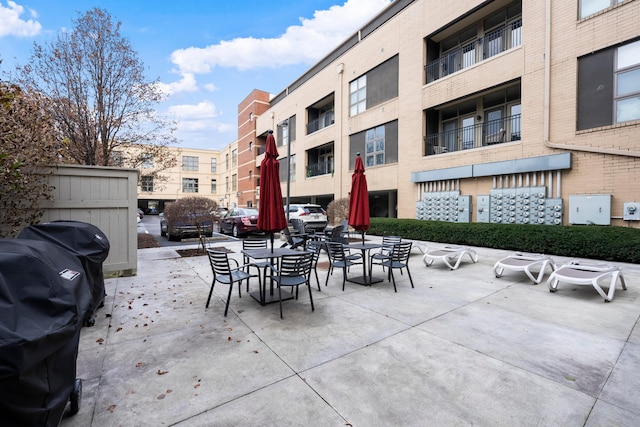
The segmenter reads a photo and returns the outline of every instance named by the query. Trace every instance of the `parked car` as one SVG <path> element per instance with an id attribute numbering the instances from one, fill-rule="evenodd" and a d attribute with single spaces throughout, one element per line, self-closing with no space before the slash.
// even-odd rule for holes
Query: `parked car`
<path id="1" fill-rule="evenodd" d="M 220 207 L 213 212 L 214 220 L 214 221 L 218 222 L 227 214 L 229 210 L 227 208 L 223 207 Z"/>
<path id="2" fill-rule="evenodd" d="M 220 227 L 220 232 L 224 234 L 231 234 L 235 237 L 243 237 L 251 233 L 255 233 L 259 232 L 257 226 L 258 214 L 258 210 L 251 208 L 232 208 L 221 219 L 219 223 Z"/>
<path id="3" fill-rule="evenodd" d="M 289 221 L 295 218 L 301 219 L 305 224 L 305 229 L 317 231 L 322 231 L 327 225 L 327 214 L 321 206 L 316 204 L 290 204 L 289 209 Z M 286 216 L 286 205 L 285 208 L 284 206 Z"/>
<path id="4" fill-rule="evenodd" d="M 198 219 L 194 214 L 191 219 L 188 221 L 175 220 L 177 221 L 170 221 L 161 212 L 160 217 L 161 217 L 160 222 L 161 236 L 166 236 L 168 240 L 172 241 L 175 240 L 179 241 L 184 237 L 198 237 Z M 213 221 L 206 219 L 200 222 L 201 231 L 208 237 L 211 237 L 213 233 Z"/>
<path id="5" fill-rule="evenodd" d="M 140 208 L 137 208 L 137 214 L 140 219 L 143 219 L 144 215 L 144 211 Z"/>

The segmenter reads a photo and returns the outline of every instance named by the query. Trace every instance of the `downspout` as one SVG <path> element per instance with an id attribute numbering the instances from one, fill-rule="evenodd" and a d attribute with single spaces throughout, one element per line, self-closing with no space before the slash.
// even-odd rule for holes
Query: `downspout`
<path id="1" fill-rule="evenodd" d="M 544 143 L 548 148 L 556 149 L 587 152 L 632 157 L 640 157 L 640 151 L 625 150 L 587 146 L 572 145 L 550 142 L 550 112 L 551 56 L 551 0 L 546 0 L 545 5 L 545 41 L 544 64 L 544 107 L 543 122 Z"/>

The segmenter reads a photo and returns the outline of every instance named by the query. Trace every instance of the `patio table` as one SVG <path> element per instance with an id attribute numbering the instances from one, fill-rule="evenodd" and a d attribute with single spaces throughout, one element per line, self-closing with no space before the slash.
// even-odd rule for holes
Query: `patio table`
<path id="1" fill-rule="evenodd" d="M 346 280 L 351 282 L 360 284 L 365 286 L 369 286 L 374 283 L 382 282 L 384 280 L 382 278 L 374 277 L 369 277 L 367 273 L 368 269 L 367 266 L 368 254 L 371 249 L 375 249 L 383 247 L 383 245 L 379 243 L 364 243 L 361 242 L 357 243 L 342 244 L 346 248 L 360 250 L 362 255 L 363 263 L 363 275 L 358 277 L 348 278 Z"/>
<path id="2" fill-rule="evenodd" d="M 272 264 L 273 264 L 275 260 L 285 255 L 296 255 L 301 253 L 300 251 L 289 248 L 262 248 L 258 249 L 244 249 L 241 252 L 250 258 L 260 260 L 269 259 Z M 262 305 L 280 301 L 274 293 L 273 281 L 270 280 L 270 290 L 267 296 L 266 283 L 266 272 L 268 267 L 263 268 L 263 277 L 261 286 L 259 292 L 250 292 L 250 296 L 256 300 Z M 287 300 L 295 298 L 292 293 L 286 291 L 282 291 L 282 301 Z"/>

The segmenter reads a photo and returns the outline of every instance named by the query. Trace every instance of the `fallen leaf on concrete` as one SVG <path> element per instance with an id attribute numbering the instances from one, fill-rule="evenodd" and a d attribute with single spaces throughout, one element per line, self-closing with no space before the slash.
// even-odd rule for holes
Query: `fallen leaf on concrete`
<path id="1" fill-rule="evenodd" d="M 165 398 L 166 397 L 165 394 L 161 394 L 156 398 L 159 400 L 161 400 Z"/>
<path id="2" fill-rule="evenodd" d="M 170 371 L 160 370 L 161 369 L 157 370 L 157 374 L 159 375 L 163 375 L 168 373 Z"/>
<path id="3" fill-rule="evenodd" d="M 114 409 L 115 411 L 116 406 L 117 405 L 113 404 L 107 407 L 107 411 L 113 413 Z"/>

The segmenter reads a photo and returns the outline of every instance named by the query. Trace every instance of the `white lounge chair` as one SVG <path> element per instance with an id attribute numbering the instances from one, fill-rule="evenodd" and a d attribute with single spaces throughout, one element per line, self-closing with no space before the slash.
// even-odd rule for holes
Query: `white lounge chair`
<path id="1" fill-rule="evenodd" d="M 552 258 L 548 256 L 540 254 L 529 254 L 515 253 L 504 258 L 496 262 L 493 269 L 495 277 L 498 278 L 502 277 L 505 270 L 516 271 L 522 271 L 531 279 L 534 284 L 538 284 L 542 281 L 546 268 L 550 266 L 552 272 L 556 270 L 556 265 Z M 537 276 L 534 276 L 532 269 L 539 270 Z"/>
<path id="2" fill-rule="evenodd" d="M 431 266 L 436 259 L 442 260 L 446 264 L 449 269 L 454 270 L 458 268 L 464 255 L 468 255 L 471 260 L 475 263 L 478 259 L 477 253 L 472 248 L 461 246 L 445 246 L 441 248 L 431 250 L 427 249 L 423 257 L 423 261 L 427 267 Z M 455 262 L 455 264 L 451 263 Z"/>
<path id="3" fill-rule="evenodd" d="M 614 296 L 616 284 L 619 277 L 623 290 L 626 290 L 626 284 L 624 278 L 621 273 L 620 268 L 608 263 L 602 264 L 592 264 L 576 261 L 572 261 L 563 265 L 549 276 L 547 282 L 550 292 L 556 292 L 560 281 L 578 285 L 592 285 L 600 295 L 604 298 L 605 302 L 611 302 Z M 609 285 L 608 294 L 606 294 L 598 282 L 603 279 L 609 279 Z"/>

